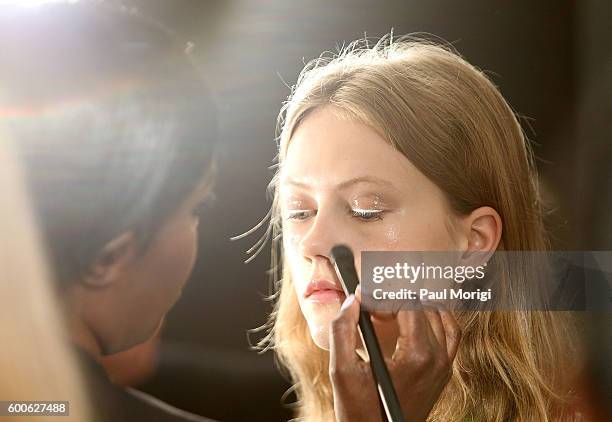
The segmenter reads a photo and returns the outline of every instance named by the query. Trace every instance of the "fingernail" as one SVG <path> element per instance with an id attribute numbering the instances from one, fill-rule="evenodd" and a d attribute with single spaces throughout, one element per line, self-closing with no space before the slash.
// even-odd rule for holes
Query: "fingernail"
<path id="1" fill-rule="evenodd" d="M 350 307 L 355 300 L 355 298 L 354 294 L 350 294 L 345 300 L 342 305 L 341 307 L 341 311 L 345 310 L 346 308 Z"/>

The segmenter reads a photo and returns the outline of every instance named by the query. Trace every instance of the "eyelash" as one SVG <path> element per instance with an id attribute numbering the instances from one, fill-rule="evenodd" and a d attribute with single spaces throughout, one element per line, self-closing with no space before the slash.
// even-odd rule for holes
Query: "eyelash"
<path id="1" fill-rule="evenodd" d="M 348 212 L 350 216 L 364 222 L 368 222 L 377 221 L 382 219 L 383 210 L 371 210 L 353 209 L 349 209 Z M 291 220 L 295 220 L 302 221 L 316 214 L 316 211 L 312 210 L 293 210 L 288 213 L 287 219 Z"/>
<path id="2" fill-rule="evenodd" d="M 372 210 L 354 209 L 350 209 L 349 212 L 351 216 L 365 222 L 370 222 L 375 221 L 382 220 L 383 210 Z"/>
<path id="3" fill-rule="evenodd" d="M 294 220 L 302 221 L 309 217 L 313 216 L 312 215 L 316 214 L 316 211 L 312 210 L 289 210 L 288 213 L 287 219 Z"/>

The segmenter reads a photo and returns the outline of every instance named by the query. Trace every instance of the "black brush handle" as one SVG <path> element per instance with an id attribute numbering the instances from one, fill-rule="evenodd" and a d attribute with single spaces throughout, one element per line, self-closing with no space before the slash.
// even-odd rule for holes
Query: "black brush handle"
<path id="1" fill-rule="evenodd" d="M 363 341 L 369 357 L 371 366 L 375 380 L 378 386 L 379 397 L 383 405 L 387 418 L 391 422 L 404 422 L 405 420 L 398 397 L 387 368 L 384 359 L 370 316 L 369 312 L 360 309 L 359 322 L 359 327 Z M 347 297 L 355 292 L 359 282 L 355 266 L 354 256 L 350 248 L 344 245 L 337 245 L 332 248 L 331 255 L 333 265 Z"/>

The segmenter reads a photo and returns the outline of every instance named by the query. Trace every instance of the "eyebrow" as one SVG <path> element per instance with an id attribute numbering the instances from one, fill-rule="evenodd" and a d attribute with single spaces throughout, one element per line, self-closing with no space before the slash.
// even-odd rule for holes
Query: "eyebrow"
<path id="1" fill-rule="evenodd" d="M 392 183 L 386 180 L 379 178 L 375 176 L 361 176 L 346 180 L 338 184 L 336 188 L 340 190 L 344 190 L 354 185 L 362 183 L 378 184 L 390 189 L 395 189 Z M 310 187 L 310 185 L 306 183 L 290 178 L 287 178 L 282 182 L 284 183 L 304 188 Z"/>

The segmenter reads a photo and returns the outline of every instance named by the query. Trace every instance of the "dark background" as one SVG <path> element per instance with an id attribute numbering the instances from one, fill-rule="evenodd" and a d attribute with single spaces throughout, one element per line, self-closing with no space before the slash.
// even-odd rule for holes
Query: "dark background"
<path id="1" fill-rule="evenodd" d="M 413 1 L 317 0 L 308 1 L 264 0 L 238 1 L 156 0 L 125 1 L 164 23 L 182 38 L 195 44 L 194 54 L 215 96 L 220 127 L 220 156 L 216 206 L 201 224 L 201 244 L 198 264 L 180 302 L 169 315 L 162 339 L 159 372 L 143 388 L 176 405 L 220 420 L 288 420 L 289 412 L 280 405 L 280 396 L 288 386 L 274 366 L 272 353 L 259 355 L 249 350 L 246 331 L 264 323 L 272 304 L 263 300 L 268 291 L 269 247 L 251 263 L 244 266 L 245 252 L 258 238 L 257 234 L 233 243 L 228 239 L 249 229 L 265 216 L 271 203 L 266 198 L 266 187 L 272 174 L 269 168 L 275 155 L 275 120 L 280 107 L 295 80 L 305 61 L 361 36 L 380 37 L 392 29 L 396 35 L 418 32 L 430 33 L 452 43 L 469 62 L 487 71 L 516 112 L 535 147 L 544 192 L 551 211 L 548 220 L 555 249 L 612 249 L 612 149 L 611 145 L 612 91 L 612 1 L 571 1 L 565 0 L 461 1 L 445 0 Z"/>

